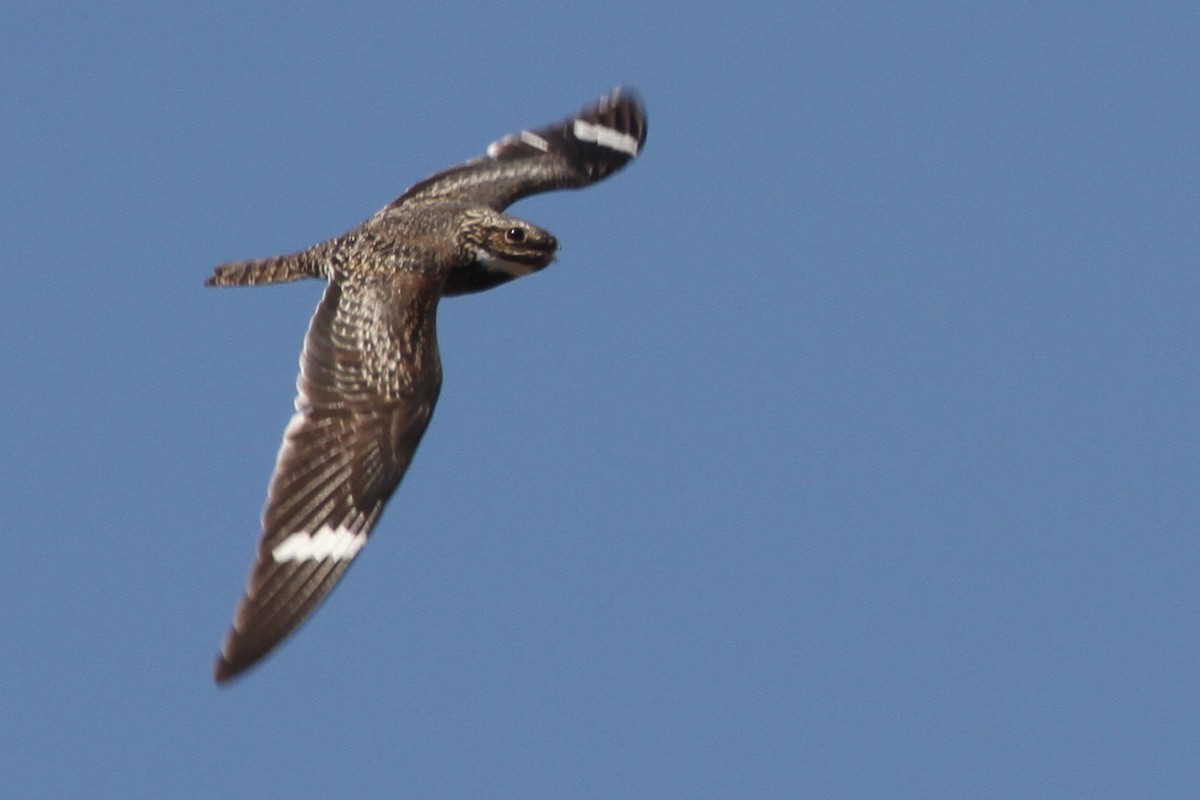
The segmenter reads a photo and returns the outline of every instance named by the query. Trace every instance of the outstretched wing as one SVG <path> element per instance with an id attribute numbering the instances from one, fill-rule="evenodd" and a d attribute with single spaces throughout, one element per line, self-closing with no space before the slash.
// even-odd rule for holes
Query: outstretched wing
<path id="1" fill-rule="evenodd" d="M 457 198 L 489 206 L 500 212 L 521 198 L 544 191 L 587 186 L 619 170 L 637 155 L 646 139 L 647 127 L 645 111 L 637 95 L 631 90 L 618 87 L 595 104 L 570 118 L 538 130 L 525 130 L 496 141 L 489 147 L 486 155 L 436 174 L 412 187 L 379 213 L 386 216 L 388 211 L 408 202 L 440 198 Z"/>
<path id="2" fill-rule="evenodd" d="M 248 585 L 214 670 L 217 682 L 226 681 L 254 664 L 304 621 L 333 588 L 364 544 L 384 505 L 401 480 L 431 416 L 442 381 L 433 321 L 438 285 L 420 275 L 402 274 L 372 282 L 331 282 L 310 324 L 302 354 L 295 414 L 287 427 L 263 513 L 263 532 Z"/>

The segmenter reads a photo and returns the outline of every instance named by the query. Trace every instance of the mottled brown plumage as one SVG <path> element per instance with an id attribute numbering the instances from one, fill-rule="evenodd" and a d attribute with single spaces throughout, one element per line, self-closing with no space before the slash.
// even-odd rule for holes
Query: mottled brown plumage
<path id="1" fill-rule="evenodd" d="M 277 283 L 313 276 L 329 282 L 305 338 L 293 417 L 285 432 L 262 518 L 263 532 L 248 586 L 214 669 L 218 683 L 254 665 L 302 622 L 328 594 L 356 556 L 408 466 L 433 412 L 442 378 L 436 335 L 436 310 L 440 297 L 484 290 L 542 269 L 553 261 L 558 244 L 552 234 L 503 212 L 510 203 L 536 192 L 586 186 L 618 170 L 638 154 L 647 134 L 644 110 L 635 94 L 618 89 L 576 116 L 539 130 L 520 132 L 494 143 L 484 156 L 425 179 L 353 230 L 297 254 L 220 265 L 206 283 L 217 286 Z"/>

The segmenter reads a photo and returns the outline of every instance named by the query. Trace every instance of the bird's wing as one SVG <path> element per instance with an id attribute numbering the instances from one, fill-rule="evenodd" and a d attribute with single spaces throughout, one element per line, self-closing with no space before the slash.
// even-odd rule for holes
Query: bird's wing
<path id="1" fill-rule="evenodd" d="M 333 588 L 364 544 L 386 501 L 399 484 L 431 416 L 442 379 L 433 320 L 439 288 L 433 280 L 418 274 L 405 273 L 382 280 L 331 282 L 310 324 L 300 362 L 296 411 L 285 432 L 263 514 L 263 532 L 248 585 L 214 670 L 218 682 L 231 678 L 255 663 L 294 630 Z"/>
<path id="2" fill-rule="evenodd" d="M 647 125 L 644 107 L 635 92 L 618 87 L 589 108 L 566 120 L 535 130 L 526 130 L 503 138 L 490 145 L 485 155 L 438 173 L 413 186 L 382 211 L 381 215 L 408 202 L 442 198 L 453 198 L 486 205 L 500 211 L 521 198 L 544 191 L 587 186 L 604 178 L 620 169 L 637 156 L 646 139 Z"/>

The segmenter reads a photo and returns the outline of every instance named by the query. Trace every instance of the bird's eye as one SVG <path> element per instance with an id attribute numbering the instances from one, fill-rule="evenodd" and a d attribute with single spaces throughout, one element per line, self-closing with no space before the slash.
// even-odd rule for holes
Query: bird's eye
<path id="1" fill-rule="evenodd" d="M 521 243 L 525 241 L 526 235 L 524 230 L 518 227 L 514 227 L 507 230 L 505 236 L 507 242 L 514 243 Z"/>

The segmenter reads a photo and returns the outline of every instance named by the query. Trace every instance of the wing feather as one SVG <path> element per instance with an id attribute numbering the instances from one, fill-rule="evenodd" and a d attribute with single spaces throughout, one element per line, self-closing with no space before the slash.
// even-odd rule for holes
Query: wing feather
<path id="1" fill-rule="evenodd" d="M 416 184 L 383 210 L 381 214 L 409 202 L 456 197 L 486 205 L 500 211 L 521 198 L 544 191 L 587 186 L 617 171 L 638 155 L 647 135 L 647 124 L 645 110 L 637 94 L 629 89 L 618 87 L 575 116 L 540 129 L 512 134 L 493 143 L 485 155 L 438 173 Z"/>
<path id="2" fill-rule="evenodd" d="M 342 281 L 330 283 L 311 322 L 302 355 L 295 414 L 285 432 L 263 514 L 263 532 L 248 584 L 214 670 L 217 681 L 224 681 L 249 668 L 299 626 L 335 586 L 365 542 L 385 504 L 401 480 L 431 416 L 442 381 L 433 321 L 438 286 L 418 276 L 398 275 L 390 284 Z M 391 379 L 394 371 L 405 380 Z"/>

